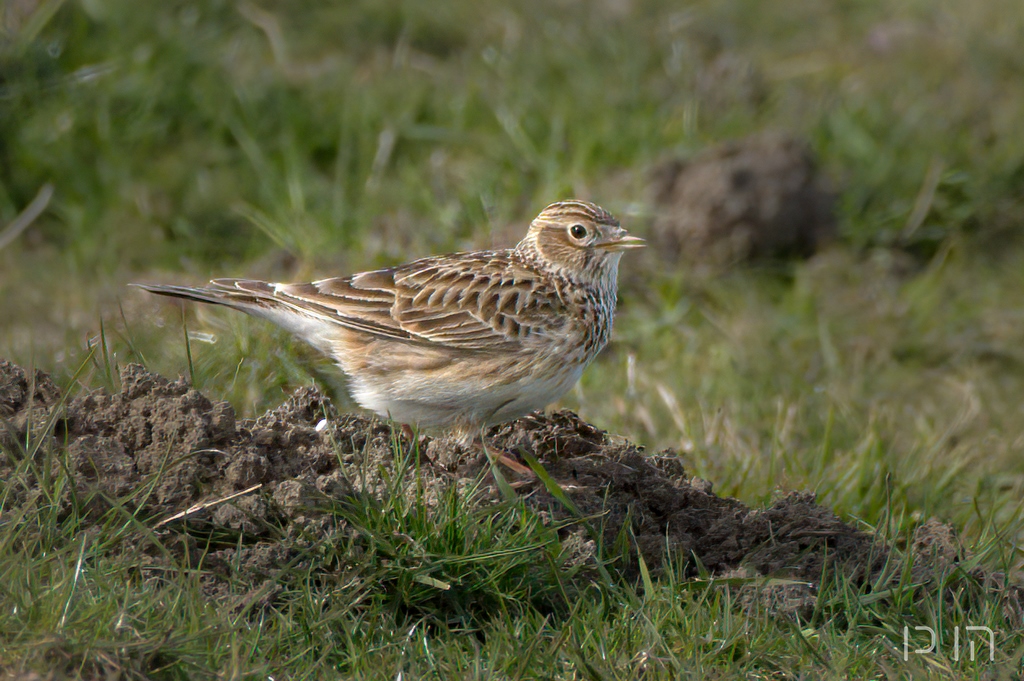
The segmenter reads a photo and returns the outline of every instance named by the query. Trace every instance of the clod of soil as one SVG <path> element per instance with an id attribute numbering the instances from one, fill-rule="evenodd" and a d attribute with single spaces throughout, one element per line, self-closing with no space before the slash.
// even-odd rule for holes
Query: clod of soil
<path id="1" fill-rule="evenodd" d="M 652 237 L 662 253 L 671 257 L 712 266 L 720 266 L 751 259 L 784 255 L 809 255 L 834 236 L 837 227 L 834 214 L 835 196 L 819 173 L 812 152 L 806 143 L 781 133 L 766 132 L 710 148 L 690 159 L 672 159 L 658 165 L 652 174 L 651 191 L 654 209 Z"/>
<path id="2" fill-rule="evenodd" d="M 0 445 L 14 444 L 7 442 L 15 431 L 24 433 L 31 423 L 43 422 L 51 407 L 60 400 L 60 390 L 44 372 L 37 370 L 30 375 L 21 368 L 5 360 L 0 360 L 0 417 L 9 427 L 0 430 Z"/>
<path id="3" fill-rule="evenodd" d="M 181 532 L 167 544 L 197 557 L 195 539 L 181 529 L 182 522 L 243 538 L 206 557 L 204 564 L 227 571 L 231 565 L 258 582 L 302 550 L 302 529 L 328 532 L 336 519 L 316 503 L 359 493 L 381 498 L 400 489 L 437 498 L 450 486 L 484 481 L 476 503 L 491 504 L 501 496 L 483 453 L 466 451 L 444 438 L 423 438 L 418 471 L 398 468 L 394 451 L 410 452 L 412 444 L 386 422 L 358 415 L 340 414 L 316 388 L 300 388 L 281 406 L 255 419 L 237 421 L 230 404 L 206 398 L 181 379 L 170 381 L 133 364 L 122 368 L 120 392 L 93 391 L 64 401 L 49 377 L 37 373 L 31 382 L 20 367 L 0 361 L 0 414 L 4 420 L 0 479 L 9 480 L 33 436 L 50 438 L 49 449 L 63 452 L 74 477 L 76 499 L 97 517 L 116 499 L 164 532 Z M 540 462 L 584 517 L 611 543 L 626 526 L 636 548 L 656 575 L 667 555 L 677 556 L 680 563 L 724 577 L 769 575 L 801 581 L 756 595 L 783 612 L 808 611 L 824 570 L 841 571 L 859 581 L 875 578 L 891 549 L 875 537 L 844 523 L 809 494 L 791 493 L 764 509 L 751 509 L 737 500 L 715 496 L 710 483 L 687 475 L 676 453 L 668 449 L 655 455 L 586 423 L 567 410 L 548 415 L 538 413 L 493 428 L 488 435 L 489 446 L 513 457 L 528 453 Z M 580 563 L 593 559 L 594 542 L 541 480 L 504 471 L 518 494 L 543 517 L 565 525 L 561 537 Z M 950 527 L 932 524 L 923 527 L 913 549 L 933 556 L 936 570 L 956 564 L 963 556 Z M 51 434 L 39 434 L 43 421 L 52 424 Z M 394 478 L 403 473 L 408 479 L 396 487 Z M 71 504 L 70 489 L 60 503 Z"/>

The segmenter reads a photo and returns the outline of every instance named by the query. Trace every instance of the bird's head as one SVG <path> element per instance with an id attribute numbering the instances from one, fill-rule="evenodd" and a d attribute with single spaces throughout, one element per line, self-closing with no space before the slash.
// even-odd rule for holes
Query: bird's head
<path id="1" fill-rule="evenodd" d="M 532 251 L 546 268 L 577 281 L 598 284 L 614 284 L 619 260 L 623 251 L 644 246 L 644 240 L 628 234 L 614 217 L 601 207 L 585 201 L 571 200 L 550 204 L 534 219 L 526 236 L 517 248 Z"/>

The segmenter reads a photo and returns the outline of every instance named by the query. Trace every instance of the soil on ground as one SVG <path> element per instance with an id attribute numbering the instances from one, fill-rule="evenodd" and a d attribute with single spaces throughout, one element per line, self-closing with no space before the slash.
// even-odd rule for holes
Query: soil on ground
<path id="1" fill-rule="evenodd" d="M 52 467 L 67 466 L 75 482 L 57 503 L 87 505 L 86 516 L 100 518 L 113 502 L 138 511 L 172 546 L 201 555 L 185 526 L 229 533 L 234 547 L 211 552 L 203 565 L 236 569 L 257 583 L 301 548 L 302 528 L 330 526 L 317 503 L 358 493 L 380 497 L 411 488 L 438 498 L 452 485 L 477 485 L 476 505 L 494 504 L 503 497 L 484 452 L 465 449 L 448 439 L 423 437 L 415 444 L 390 423 L 356 414 L 340 414 L 316 388 L 300 388 L 281 406 L 255 419 L 237 419 L 229 403 L 208 399 L 182 379 L 171 381 L 132 364 L 121 369 L 119 392 L 94 391 L 66 397 L 47 375 L 0 361 L 0 480 L 6 481 L 39 440 L 64 456 L 51 458 Z M 577 553 L 580 563 L 594 559 L 596 526 L 610 544 L 626 530 L 655 577 L 667 556 L 675 556 L 692 573 L 726 578 L 768 576 L 792 580 L 755 596 L 781 612 L 809 612 L 824 572 L 842 571 L 859 582 L 876 579 L 892 549 L 877 537 L 847 523 L 806 493 L 788 493 L 766 508 L 753 509 L 736 500 L 715 495 L 711 483 L 688 475 L 674 450 L 653 453 L 592 426 L 567 410 L 548 414 L 536 413 L 491 429 L 487 436 L 488 447 L 522 463 L 526 454 L 535 458 L 576 507 L 572 512 L 552 494 L 552 484 L 501 466 L 503 476 L 525 504 L 558 527 L 563 544 Z M 926 581 L 929 570 L 947 570 L 966 557 L 951 527 L 931 521 L 922 526 L 911 549 L 922 558 L 915 567 Z M 396 465 L 395 450 L 420 456 L 415 467 Z M 8 490 L 9 499 L 33 493 L 31 482 Z M 395 476 L 417 477 L 414 485 L 394 485 Z M 576 514 L 590 519 L 591 533 L 584 532 Z M 636 562 L 621 569 L 635 576 Z"/>

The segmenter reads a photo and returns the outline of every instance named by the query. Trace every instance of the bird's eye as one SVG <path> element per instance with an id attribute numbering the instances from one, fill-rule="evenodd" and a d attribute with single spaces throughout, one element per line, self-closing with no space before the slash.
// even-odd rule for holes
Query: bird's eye
<path id="1" fill-rule="evenodd" d="M 588 234 L 587 230 L 585 226 L 581 224 L 573 224 L 569 230 L 570 234 L 573 238 L 577 240 L 581 240 L 585 238 Z"/>

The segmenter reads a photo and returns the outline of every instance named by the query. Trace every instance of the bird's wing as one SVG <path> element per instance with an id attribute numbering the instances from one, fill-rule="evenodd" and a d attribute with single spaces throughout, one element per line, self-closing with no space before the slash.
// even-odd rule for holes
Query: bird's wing
<path id="1" fill-rule="evenodd" d="M 260 297 L 266 296 L 296 310 L 372 336 L 433 344 L 468 350 L 514 350 L 532 335 L 557 333 L 567 320 L 563 303 L 556 290 L 537 272 L 517 262 L 509 251 L 497 251 L 424 259 L 394 268 L 371 271 L 348 277 L 327 279 L 305 284 L 267 284 L 242 280 L 215 280 L 215 286 L 248 292 Z"/>

